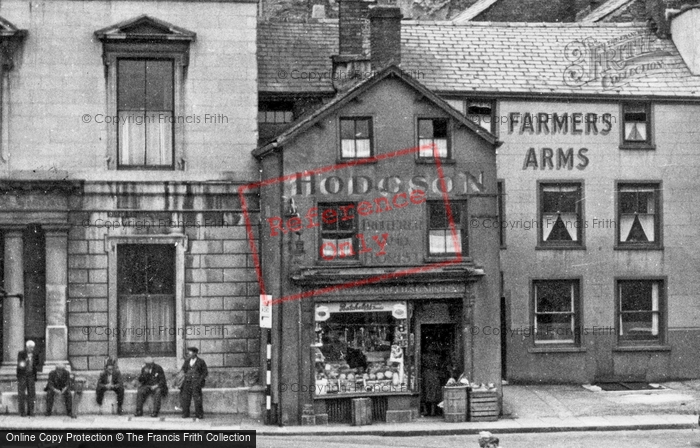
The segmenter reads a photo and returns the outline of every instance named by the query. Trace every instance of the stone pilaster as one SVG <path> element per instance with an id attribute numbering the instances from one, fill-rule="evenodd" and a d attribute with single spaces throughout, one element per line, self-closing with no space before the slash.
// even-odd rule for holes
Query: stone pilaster
<path id="1" fill-rule="evenodd" d="M 24 227 L 3 228 L 5 241 L 4 256 L 4 269 L 5 289 L 8 295 L 3 298 L 3 361 L 0 367 L 0 375 L 16 375 L 16 359 L 17 353 L 24 348 L 24 324 L 25 320 L 23 302 L 24 289 L 23 236 Z"/>
<path id="2" fill-rule="evenodd" d="M 46 349 L 43 373 L 49 372 L 54 369 L 55 365 L 60 362 L 68 366 L 67 335 L 67 299 L 68 265 L 67 255 L 68 251 L 68 226 L 43 226 L 45 232 L 46 260 Z"/>

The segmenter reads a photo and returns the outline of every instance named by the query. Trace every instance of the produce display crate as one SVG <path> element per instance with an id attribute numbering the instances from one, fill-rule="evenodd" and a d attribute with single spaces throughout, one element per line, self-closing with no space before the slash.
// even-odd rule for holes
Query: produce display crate
<path id="1" fill-rule="evenodd" d="M 499 414 L 498 396 L 497 391 L 472 391 L 469 392 L 469 420 L 477 422 L 486 421 L 494 421 L 498 420 Z"/>

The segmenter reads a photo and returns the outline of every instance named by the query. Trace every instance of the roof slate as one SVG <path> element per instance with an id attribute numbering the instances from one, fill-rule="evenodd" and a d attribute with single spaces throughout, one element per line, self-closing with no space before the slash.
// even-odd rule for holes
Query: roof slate
<path id="1" fill-rule="evenodd" d="M 459 25 L 449 22 L 419 22 L 403 21 L 402 28 L 401 68 L 430 89 L 442 94 L 485 93 L 611 96 L 615 95 L 681 97 L 700 97 L 700 76 L 692 76 L 671 40 L 651 36 L 644 25 L 636 23 L 509 23 L 475 22 Z M 332 67 L 330 56 L 338 53 L 338 22 L 331 20 L 314 23 L 260 23 L 258 27 L 258 48 L 259 90 L 266 93 L 333 93 L 330 75 Z M 616 83 L 605 83 L 600 68 L 589 65 L 590 45 L 601 45 L 599 52 L 634 38 L 641 39 L 654 38 L 652 48 L 657 50 L 643 61 L 630 61 L 623 70 L 638 70 Z M 565 82 L 565 77 L 578 65 L 582 66 L 584 77 L 580 82 Z M 583 59 L 579 62 L 571 55 L 574 49 L 583 50 Z M 302 79 L 302 74 L 313 75 L 314 79 Z"/>

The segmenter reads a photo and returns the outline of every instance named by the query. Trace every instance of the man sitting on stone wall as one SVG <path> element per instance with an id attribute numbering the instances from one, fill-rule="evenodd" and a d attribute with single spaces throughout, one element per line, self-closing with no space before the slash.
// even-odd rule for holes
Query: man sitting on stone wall
<path id="1" fill-rule="evenodd" d="M 65 402 L 66 414 L 72 417 L 71 379 L 70 374 L 66 369 L 64 363 L 60 362 L 56 364 L 55 370 L 49 373 L 48 381 L 45 390 L 47 392 L 46 397 L 46 416 L 51 416 L 54 402 L 54 396 L 57 394 L 63 396 Z"/>
<path id="2" fill-rule="evenodd" d="M 122 407 L 124 399 L 124 387 L 121 375 L 114 362 L 110 357 L 105 364 L 105 368 L 99 377 L 96 389 L 96 399 L 98 406 L 102 406 L 104 396 L 107 391 L 111 391 L 115 392 L 117 399 L 117 414 L 122 415 Z"/>

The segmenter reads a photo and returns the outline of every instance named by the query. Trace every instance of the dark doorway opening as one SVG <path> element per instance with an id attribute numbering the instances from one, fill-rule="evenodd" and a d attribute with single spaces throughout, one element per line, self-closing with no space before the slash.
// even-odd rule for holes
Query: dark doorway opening
<path id="1" fill-rule="evenodd" d="M 422 381 L 421 394 L 421 415 L 436 416 L 442 415 L 442 410 L 436 405 L 442 401 L 442 388 L 451 376 L 455 375 L 461 367 L 456 364 L 457 360 L 453 359 L 454 353 L 453 349 L 455 338 L 455 324 L 422 324 L 421 329 L 421 377 Z"/>
<path id="2" fill-rule="evenodd" d="M 45 354 L 46 310 L 46 257 L 45 234 L 40 225 L 28 225 L 24 231 L 23 262 L 24 260 L 24 294 L 25 340 L 34 340 L 36 349 L 43 361 Z"/>

